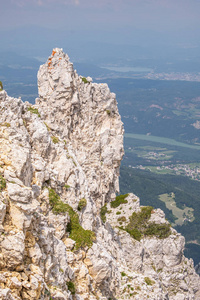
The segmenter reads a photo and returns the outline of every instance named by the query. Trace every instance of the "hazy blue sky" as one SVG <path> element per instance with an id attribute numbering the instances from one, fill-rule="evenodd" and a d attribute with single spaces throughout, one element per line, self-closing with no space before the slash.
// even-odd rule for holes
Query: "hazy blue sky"
<path id="1" fill-rule="evenodd" d="M 140 46 L 149 48 L 154 47 L 157 51 L 156 55 L 160 53 L 158 49 L 159 42 L 163 50 L 165 46 L 187 48 L 194 48 L 200 45 L 200 0 L 0 0 L 1 4 L 1 10 L 0 27 L 2 47 L 0 48 L 5 50 L 10 49 L 14 51 L 27 48 L 31 56 L 31 50 L 36 52 L 36 48 L 38 48 L 38 52 L 44 50 L 44 54 L 52 47 L 57 46 L 66 48 L 70 45 L 70 51 L 78 56 L 82 55 L 87 56 L 87 51 L 90 51 L 90 56 L 99 49 L 99 45 L 95 47 L 94 43 L 85 47 L 81 43 L 89 41 L 99 43 Z M 105 57 L 109 49 L 102 46 L 101 51 L 105 51 Z M 119 48 L 118 51 L 121 55 L 126 56 L 125 49 L 125 45 L 123 54 Z M 113 47 L 110 51 L 112 56 L 113 51 Z M 82 52 L 78 51 L 81 46 Z"/>
<path id="2" fill-rule="evenodd" d="M 70 29 L 81 29 L 99 28 L 111 30 L 130 26 L 128 27 L 143 29 L 151 29 L 161 31 L 168 31 L 178 29 L 192 29 L 200 26 L 200 0 L 1 0 L 1 14 L 0 23 L 1 29 L 7 29 L 19 26 L 28 25 L 35 25 L 44 26 L 50 28 L 60 28 L 64 27 Z"/>

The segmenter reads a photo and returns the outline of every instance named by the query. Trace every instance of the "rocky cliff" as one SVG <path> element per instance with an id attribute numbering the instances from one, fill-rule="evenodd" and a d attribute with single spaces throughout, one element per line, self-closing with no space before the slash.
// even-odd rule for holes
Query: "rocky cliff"
<path id="1" fill-rule="evenodd" d="M 41 66 L 38 75 L 39 97 L 34 105 L 8 96 L 5 91 L 0 91 L 0 265 L 0 299 L 55 299 L 59 300 L 70 299 L 136 299 L 179 300 L 200 299 L 200 280 L 193 267 L 193 261 L 183 257 L 184 238 L 169 226 L 161 209 L 140 206 L 138 198 L 132 194 L 115 197 L 119 189 L 118 181 L 120 164 L 123 154 L 123 126 L 118 112 L 115 94 L 111 93 L 107 85 L 92 83 L 92 79 L 78 76 L 67 56 L 61 49 L 55 48 L 45 65 Z"/>

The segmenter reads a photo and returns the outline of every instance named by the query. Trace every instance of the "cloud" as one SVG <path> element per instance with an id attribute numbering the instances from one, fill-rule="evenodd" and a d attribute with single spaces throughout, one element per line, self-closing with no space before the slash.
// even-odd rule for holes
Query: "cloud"
<path id="1" fill-rule="evenodd" d="M 79 0 L 74 0 L 74 3 L 77 7 L 80 3 Z"/>

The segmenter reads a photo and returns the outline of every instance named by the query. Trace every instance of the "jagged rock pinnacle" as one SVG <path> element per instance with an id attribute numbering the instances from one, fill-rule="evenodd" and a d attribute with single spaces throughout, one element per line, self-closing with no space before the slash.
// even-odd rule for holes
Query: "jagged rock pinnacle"
<path id="1" fill-rule="evenodd" d="M 200 280 L 194 269 L 193 262 L 183 256 L 184 238 L 173 229 L 165 219 L 164 213 L 159 209 L 140 207 L 139 198 L 132 194 L 116 197 L 119 187 L 118 181 L 120 164 L 123 154 L 123 125 L 118 111 L 115 94 L 111 93 L 107 85 L 93 83 L 91 78 L 78 76 L 67 56 L 61 49 L 55 48 L 45 64 L 40 67 L 38 74 L 38 83 L 39 97 L 34 105 L 8 96 L 5 91 L 0 91 L 0 248 L 0 299 L 10 300 L 29 299 L 47 300 L 51 299 L 66 300 L 78 299 L 83 300 L 130 299 L 181 300 L 200 299 Z"/>

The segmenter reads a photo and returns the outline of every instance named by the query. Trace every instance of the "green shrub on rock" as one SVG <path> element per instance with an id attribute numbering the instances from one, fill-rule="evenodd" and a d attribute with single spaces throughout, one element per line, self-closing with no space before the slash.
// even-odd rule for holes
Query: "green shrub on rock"
<path id="1" fill-rule="evenodd" d="M 126 230 L 133 238 L 139 241 L 144 236 L 154 236 L 158 238 L 167 238 L 171 233 L 170 224 L 165 224 L 167 223 L 161 224 L 157 224 L 154 222 L 149 222 L 150 216 L 151 218 L 151 213 L 153 209 L 150 205 L 146 207 L 142 207 L 140 212 L 133 212 L 133 213 L 129 219 L 130 220 L 128 224 L 125 228 L 120 228 Z"/>
<path id="2" fill-rule="evenodd" d="M 126 221 L 126 217 L 124 216 L 120 217 L 117 219 L 119 222 L 125 222 Z"/>
<path id="3" fill-rule="evenodd" d="M 171 231 L 170 228 L 170 224 L 162 224 L 150 223 L 147 228 L 144 232 L 144 235 L 149 236 L 156 236 L 158 238 L 163 239 L 161 238 L 166 238 L 170 235 Z"/>
<path id="4" fill-rule="evenodd" d="M 80 212 L 87 204 L 87 200 L 84 198 L 83 198 L 79 201 L 78 208 L 77 208 Z"/>
<path id="5" fill-rule="evenodd" d="M 124 194 L 126 195 L 121 195 L 117 196 L 115 200 L 110 203 L 111 207 L 114 208 L 118 207 L 121 203 L 122 204 L 129 202 L 128 201 L 124 199 L 127 198 L 129 194 Z"/>
<path id="6" fill-rule="evenodd" d="M 154 207 L 148 206 L 146 207 L 142 207 L 140 212 L 137 213 L 135 212 L 131 215 L 129 224 L 127 225 L 127 229 L 131 230 L 135 228 L 139 229 L 137 230 L 142 230 L 146 225 L 151 216 L 151 212 L 153 208 Z"/>
<path id="7" fill-rule="evenodd" d="M 83 229 L 79 222 L 79 218 L 77 213 L 69 206 L 69 210 L 68 211 L 70 218 L 70 222 L 67 227 L 67 232 L 71 233 L 70 234 L 69 237 L 75 241 L 76 241 L 75 250 L 76 250 L 82 247 L 91 247 L 96 238 L 95 233 L 90 230 L 87 230 Z"/>
<path id="8" fill-rule="evenodd" d="M 139 241 L 140 241 L 141 237 L 142 237 L 142 233 L 136 228 L 130 229 L 126 228 L 126 231 L 135 239 Z"/>
<path id="9" fill-rule="evenodd" d="M 70 282 L 67 282 L 67 286 L 69 291 L 70 291 L 72 295 L 74 295 L 76 291 L 74 283 L 72 281 L 68 281 Z"/>

